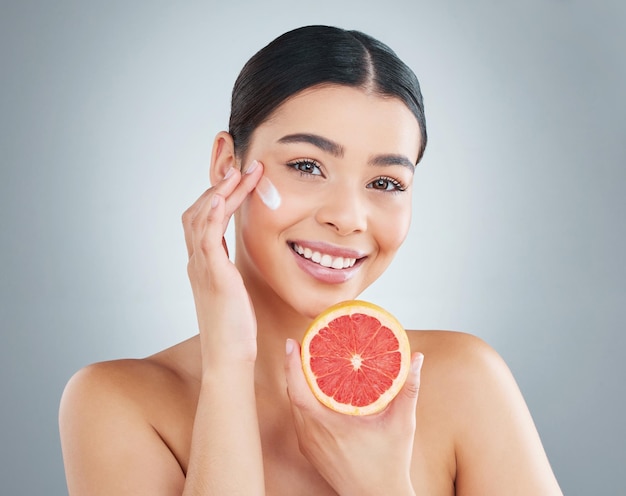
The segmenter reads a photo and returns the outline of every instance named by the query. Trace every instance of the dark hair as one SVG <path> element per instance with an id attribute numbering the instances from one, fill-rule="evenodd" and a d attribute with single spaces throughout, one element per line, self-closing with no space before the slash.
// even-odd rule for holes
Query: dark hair
<path id="1" fill-rule="evenodd" d="M 257 52 L 243 67 L 233 87 L 229 131 L 233 138 L 237 155 L 244 159 L 253 131 L 260 125 L 288 98 L 305 89 L 322 84 L 337 84 L 363 88 L 379 94 L 398 98 L 412 111 L 418 122 L 421 135 L 421 143 L 417 163 L 422 158 L 427 140 L 423 101 L 418 80 L 412 70 L 386 45 L 364 33 L 325 26 L 306 26 L 285 33 Z"/>

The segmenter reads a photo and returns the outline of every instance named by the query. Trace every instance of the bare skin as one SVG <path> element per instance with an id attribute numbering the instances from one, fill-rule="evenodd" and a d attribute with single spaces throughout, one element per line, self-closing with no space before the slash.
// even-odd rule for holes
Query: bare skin
<path id="1" fill-rule="evenodd" d="M 240 164 L 229 135 L 220 132 L 214 144 L 211 172 L 212 186 L 185 214 L 183 220 L 190 259 L 188 270 L 198 313 L 199 335 L 153 356 L 139 360 L 121 360 L 92 365 L 77 373 L 67 385 L 61 405 L 60 427 L 70 495 L 200 495 L 219 494 L 316 495 L 561 495 L 523 399 L 505 364 L 485 343 L 467 334 L 439 331 L 409 331 L 414 367 L 402 391 L 384 412 L 359 419 L 331 412 L 313 397 L 302 376 L 298 344 L 310 320 L 330 304 L 355 297 L 382 274 L 407 234 L 410 219 L 412 171 L 403 163 L 388 164 L 391 155 L 415 163 L 419 145 L 417 122 L 401 102 L 356 89 L 333 86 L 309 90 L 285 102 L 268 122 L 256 129 L 248 154 L 259 161 Z M 293 242 L 317 241 L 364 254 L 358 269 L 343 283 L 331 283 L 313 277 L 293 263 Z M 270 178 L 283 196 L 283 205 L 275 212 L 267 210 L 253 191 L 262 175 Z M 237 255 L 231 264 L 222 244 L 223 233 L 233 213 L 236 218 Z M 341 154 L 302 140 L 280 140 L 295 133 L 314 133 L 342 146 Z M 302 158 L 315 160 L 302 169 Z"/>

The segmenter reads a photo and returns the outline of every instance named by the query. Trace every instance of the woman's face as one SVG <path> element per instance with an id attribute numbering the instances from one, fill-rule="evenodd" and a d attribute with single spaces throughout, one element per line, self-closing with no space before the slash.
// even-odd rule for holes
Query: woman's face
<path id="1" fill-rule="evenodd" d="M 355 298 L 385 271 L 406 236 L 410 224 L 413 171 L 419 149 L 420 132 L 416 118 L 399 99 L 381 97 L 355 88 L 333 85 L 308 89 L 290 98 L 263 124 L 254 131 L 248 152 L 248 163 L 255 159 L 263 163 L 266 177 L 273 183 L 281 197 L 281 205 L 273 211 L 264 205 L 257 192 L 250 196 L 237 213 L 237 263 L 247 282 L 266 294 L 273 293 L 299 313 L 311 318 L 338 301 Z"/>

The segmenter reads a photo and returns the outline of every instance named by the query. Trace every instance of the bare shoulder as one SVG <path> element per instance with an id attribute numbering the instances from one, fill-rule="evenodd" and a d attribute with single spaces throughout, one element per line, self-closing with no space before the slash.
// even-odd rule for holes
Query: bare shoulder
<path id="1" fill-rule="evenodd" d="M 452 438 L 456 463 L 456 489 L 458 495 L 469 494 L 497 495 L 502 494 L 523 494 L 561 495 L 530 413 L 514 378 L 505 362 L 495 350 L 480 338 L 464 333 L 448 331 L 410 331 L 409 335 L 413 351 L 422 351 L 425 357 L 418 405 L 423 399 L 425 408 L 429 413 L 435 412 L 439 422 Z"/>
<path id="2" fill-rule="evenodd" d="M 180 366 L 180 361 L 175 358 L 179 348 L 186 344 L 182 343 L 155 355 L 140 359 L 124 359 L 95 363 L 85 367 L 73 375 L 66 385 L 61 402 L 61 415 L 71 415 L 72 411 L 84 414 L 91 410 L 108 410 L 123 409 L 143 415 L 149 421 L 148 412 L 153 411 L 160 399 L 167 400 L 167 395 L 189 382 L 191 374 Z"/>
<path id="3" fill-rule="evenodd" d="M 109 361 L 94 363 L 79 370 L 71 377 L 66 386 L 63 395 L 62 404 L 69 402 L 85 403 L 89 404 L 100 396 L 105 396 L 108 400 L 107 405 L 128 400 L 129 404 L 133 404 L 138 408 L 145 396 L 145 388 L 164 379 L 169 375 L 173 375 L 173 370 L 147 359 L 121 359 Z"/>
<path id="4" fill-rule="evenodd" d="M 473 335 L 461 332 L 432 330 L 434 331 L 408 331 L 411 349 L 424 354 L 424 364 L 422 369 L 419 404 L 425 417 L 438 419 L 441 428 L 451 436 L 450 444 L 458 446 L 455 438 L 459 437 L 466 427 L 469 412 L 478 396 L 482 397 L 480 407 L 490 402 L 502 400 L 502 394 L 519 394 L 516 384 L 505 363 L 494 349 L 481 339 Z"/>
<path id="5" fill-rule="evenodd" d="M 474 335 L 464 332 L 444 330 L 408 330 L 408 334 L 410 342 L 415 351 L 420 351 L 422 348 L 431 353 L 434 353 L 439 358 L 458 358 L 462 356 L 474 355 L 475 356 L 492 355 L 497 356 L 497 353 L 485 341 Z"/>
<path id="6" fill-rule="evenodd" d="M 528 415 L 527 409 L 516 382 L 507 365 L 498 353 L 488 344 L 478 337 L 467 333 L 452 331 L 414 331 L 409 333 L 412 349 L 424 353 L 424 362 L 420 397 L 430 398 L 436 403 L 441 414 L 445 416 L 448 424 L 453 426 L 458 435 L 466 430 L 476 430 L 476 424 L 481 423 L 480 418 L 499 410 L 505 405 L 515 410 L 521 415 Z"/>
<path id="7" fill-rule="evenodd" d="M 454 331 L 408 331 L 412 350 L 422 352 L 425 356 L 425 365 L 429 363 L 429 368 L 436 370 L 437 380 L 446 381 L 458 381 L 465 377 L 470 380 L 477 379 L 477 375 L 510 375 L 507 366 L 500 356 L 492 347 L 479 337 L 466 333 Z"/>
<path id="8" fill-rule="evenodd" d="M 176 444 L 168 440 L 188 434 L 184 428 L 192 421 L 185 421 L 194 408 L 193 382 L 171 357 L 180 352 L 176 348 L 144 359 L 127 359 L 96 363 L 79 370 L 67 383 L 61 400 L 59 422 L 64 461 L 70 494 L 131 494 L 139 489 L 154 487 L 154 494 L 176 494 L 184 483 L 184 473 Z M 168 425 L 176 426 L 173 431 Z"/>
<path id="9" fill-rule="evenodd" d="M 461 332 L 449 331 L 411 331 L 409 335 L 413 351 L 422 351 L 425 356 L 422 377 L 422 394 L 437 401 L 441 410 L 446 412 L 447 421 L 459 433 L 469 430 L 475 430 L 481 419 L 495 412 L 499 413 L 505 405 L 516 411 L 518 415 L 528 416 L 527 409 L 514 378 L 505 362 L 495 350 L 483 340 L 473 335 Z"/>

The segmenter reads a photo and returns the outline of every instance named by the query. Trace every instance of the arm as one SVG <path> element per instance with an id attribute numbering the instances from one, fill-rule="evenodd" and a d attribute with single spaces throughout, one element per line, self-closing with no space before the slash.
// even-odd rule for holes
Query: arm
<path id="1" fill-rule="evenodd" d="M 257 169 L 242 177 L 238 170 L 231 169 L 219 183 L 208 191 L 184 214 L 183 221 L 189 256 L 188 272 L 194 296 L 199 327 L 202 356 L 202 372 L 200 393 L 194 424 L 189 467 L 183 496 L 218 495 L 228 494 L 252 496 L 264 494 L 264 475 L 254 385 L 254 368 L 256 357 L 256 321 L 253 308 L 238 270 L 229 260 L 223 241 L 223 236 L 231 216 L 255 186 L 262 174 L 262 166 L 257 163 Z"/>
<path id="2" fill-rule="evenodd" d="M 129 495 L 164 496 L 230 494 L 262 494 L 263 487 L 261 451 L 255 451 L 259 440 L 253 391 L 241 391 L 243 385 L 253 383 L 244 367 L 224 380 L 203 382 L 196 411 L 187 476 L 167 443 L 152 420 L 163 417 L 154 414 L 154 409 L 167 408 L 166 403 L 187 400 L 181 396 L 160 393 L 160 387 L 170 391 L 181 386 L 177 379 L 172 380 L 170 372 L 141 360 L 124 360 L 92 365 L 78 372 L 69 382 L 63 394 L 60 411 L 60 429 L 69 495 L 73 496 L 88 495 Z M 165 421 L 176 422 L 177 418 L 171 416 Z"/>
<path id="3" fill-rule="evenodd" d="M 230 372 L 218 373 L 205 373 L 202 383 L 198 406 L 194 423 L 189 469 L 183 495 L 247 495 L 254 496 L 264 494 L 264 485 L 261 446 L 256 412 L 253 373 L 253 368 L 245 368 Z"/>
<path id="4" fill-rule="evenodd" d="M 145 391 L 150 385 L 158 387 L 159 378 L 149 377 L 143 382 L 132 373 L 118 374 L 120 365 L 99 364 L 80 371 L 67 386 L 60 409 L 60 427 L 69 492 L 73 496 L 90 495 L 203 496 L 228 494 L 252 496 L 264 494 L 263 465 L 254 389 L 254 365 L 256 357 L 256 323 L 253 309 L 239 272 L 229 260 L 223 244 L 223 235 L 232 214 L 254 188 L 263 173 L 260 163 L 256 169 L 243 176 L 235 169 L 202 195 L 183 217 L 189 258 L 188 271 L 196 304 L 202 356 L 202 377 L 192 436 L 188 470 L 185 476 L 175 456 L 150 422 L 147 415 L 160 405 L 153 400 L 159 393 Z M 226 134 L 220 134 L 214 152 L 214 163 L 226 164 L 234 160 Z"/>
<path id="5" fill-rule="evenodd" d="M 59 423 L 64 463 L 69 494 L 73 496 L 82 495 L 137 495 L 172 496 L 181 494 L 184 483 L 184 475 L 177 460 L 152 426 L 141 408 L 143 390 L 133 386 L 139 382 L 135 380 L 145 371 L 129 362 L 111 362 L 92 365 L 76 373 L 67 384 L 61 401 Z M 132 382 L 128 381 L 129 376 L 135 378 Z"/>

